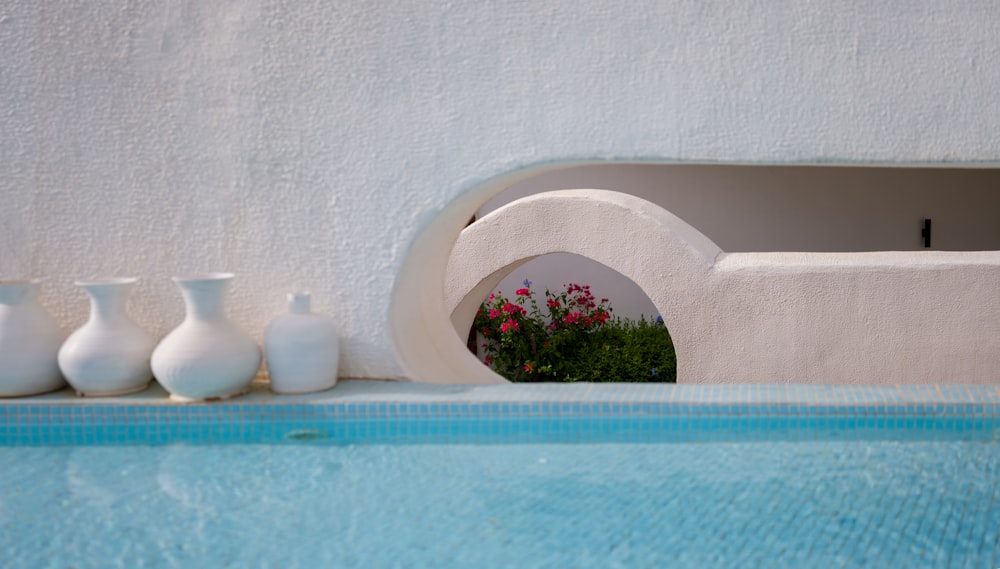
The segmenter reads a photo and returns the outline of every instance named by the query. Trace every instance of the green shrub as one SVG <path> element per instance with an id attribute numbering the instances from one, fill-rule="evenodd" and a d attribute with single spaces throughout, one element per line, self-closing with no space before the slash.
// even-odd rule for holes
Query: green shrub
<path id="1" fill-rule="evenodd" d="M 558 295 L 545 290 L 545 313 L 540 309 L 530 288 L 530 281 L 524 280 L 524 287 L 517 290 L 512 300 L 499 293 L 493 294 L 481 305 L 474 322 L 475 329 L 483 335 L 487 365 L 511 381 L 524 382 L 558 381 L 563 382 L 676 382 L 676 360 L 670 336 L 660 317 L 651 322 L 643 318 L 637 321 L 613 317 L 608 298 L 597 301 L 590 291 L 590 287 L 570 284 Z"/>

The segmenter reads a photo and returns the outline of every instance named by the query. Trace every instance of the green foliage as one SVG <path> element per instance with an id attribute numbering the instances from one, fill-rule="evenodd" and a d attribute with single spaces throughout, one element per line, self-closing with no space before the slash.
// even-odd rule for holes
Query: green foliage
<path id="1" fill-rule="evenodd" d="M 595 300 L 588 286 L 570 284 L 558 295 L 545 290 L 545 313 L 538 305 L 530 288 L 531 282 L 526 280 L 523 287 L 517 290 L 512 300 L 500 294 L 491 295 L 480 307 L 473 326 L 485 337 L 486 361 L 496 372 L 514 382 L 538 382 L 547 381 L 570 382 L 676 382 L 676 358 L 669 334 L 660 317 L 651 322 L 643 318 L 637 321 L 612 317 L 608 299 Z"/>

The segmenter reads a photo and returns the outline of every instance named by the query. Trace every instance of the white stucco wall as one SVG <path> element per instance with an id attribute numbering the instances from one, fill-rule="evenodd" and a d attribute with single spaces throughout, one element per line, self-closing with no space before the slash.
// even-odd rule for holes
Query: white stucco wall
<path id="1" fill-rule="evenodd" d="M 690 0 L 620 3 L 594 0 L 545 2 L 373 2 L 179 0 L 172 2 L 138 1 L 8 0 L 0 9 L 0 277 L 45 277 L 43 301 L 68 329 L 86 319 L 86 302 L 71 280 L 97 274 L 131 274 L 144 279 L 132 298 L 136 319 L 159 335 L 181 320 L 182 304 L 169 276 L 209 269 L 238 273 L 229 303 L 232 316 L 258 337 L 291 289 L 310 289 L 316 309 L 336 316 L 344 339 L 341 372 L 345 376 L 461 381 L 464 355 L 443 307 L 443 277 L 448 251 L 472 212 L 517 177 L 562 163 L 614 160 L 746 163 L 860 162 L 996 164 L 1000 156 L 1000 42 L 996 38 L 1000 7 L 991 2 L 922 0 L 902 6 L 861 2 L 706 2 Z"/>

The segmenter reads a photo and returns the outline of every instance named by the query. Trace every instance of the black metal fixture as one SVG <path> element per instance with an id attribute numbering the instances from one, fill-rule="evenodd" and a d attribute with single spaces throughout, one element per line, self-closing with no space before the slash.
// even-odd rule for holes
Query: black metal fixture
<path id="1" fill-rule="evenodd" d="M 923 226 L 921 232 L 921 237 L 923 238 L 923 242 L 924 248 L 931 248 L 931 219 L 925 218 L 923 221 Z"/>

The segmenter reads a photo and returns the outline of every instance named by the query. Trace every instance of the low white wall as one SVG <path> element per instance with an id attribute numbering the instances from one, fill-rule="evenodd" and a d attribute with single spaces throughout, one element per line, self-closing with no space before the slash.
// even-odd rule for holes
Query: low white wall
<path id="1" fill-rule="evenodd" d="M 484 292 L 492 289 L 508 270 L 536 256 L 561 250 L 586 256 L 629 276 L 649 295 L 670 329 L 678 360 L 678 382 L 705 383 L 771 382 L 853 384 L 906 383 L 995 383 L 1000 376 L 1000 252 L 759 253 L 724 253 L 696 229 L 650 202 L 625 194 L 595 190 L 572 190 L 543 193 L 519 199 L 491 213 L 462 232 L 449 261 L 445 302 L 457 330 L 468 330 Z M 482 365 L 467 372 L 481 383 L 498 379 Z"/>

